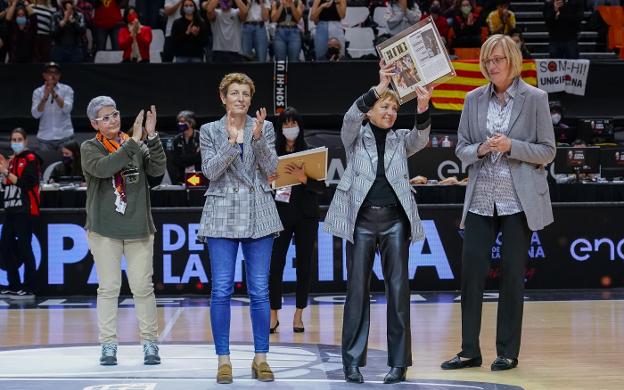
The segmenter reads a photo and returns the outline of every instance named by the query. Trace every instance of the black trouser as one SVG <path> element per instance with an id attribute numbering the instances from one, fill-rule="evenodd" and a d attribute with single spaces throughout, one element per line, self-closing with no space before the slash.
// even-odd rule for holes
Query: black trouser
<path id="1" fill-rule="evenodd" d="M 5 219 L 0 237 L 0 253 L 3 258 L 7 273 L 10 290 L 17 291 L 22 289 L 33 292 L 35 288 L 36 266 L 31 244 L 33 231 L 33 225 L 32 216 L 25 214 L 19 214 L 5 213 Z M 18 270 L 23 261 L 24 265 L 24 284 L 21 283 Z"/>
<path id="2" fill-rule="evenodd" d="M 496 343 L 497 347 L 497 355 L 507 358 L 518 358 L 521 339 L 525 269 L 531 237 L 524 212 L 506 216 L 485 217 L 469 212 L 466 217 L 462 261 L 461 302 L 462 316 L 462 350 L 459 355 L 468 358 L 481 356 L 479 337 L 481 326 L 482 304 L 485 281 L 490 268 L 491 252 L 499 230 L 502 234 L 502 240 L 500 264 L 500 290 L 498 302 Z"/>
<path id="3" fill-rule="evenodd" d="M 360 208 L 354 231 L 354 243 L 347 242 L 347 295 L 344 310 L 342 336 L 342 360 L 344 366 L 365 366 L 370 322 L 370 281 L 375 252 L 380 251 L 387 303 L 387 327 L 388 365 L 392 367 L 406 367 L 412 365 L 410 323 L 410 292 L 408 274 L 410 224 L 401 206 L 396 207 L 372 208 Z"/>
<path id="4" fill-rule="evenodd" d="M 269 293 L 271 309 L 278 310 L 282 308 L 282 282 L 287 253 L 293 234 L 295 238 L 296 258 L 295 262 L 297 283 L 296 284 L 296 308 L 301 309 L 307 308 L 308 302 L 308 297 L 311 279 L 311 271 L 312 255 L 316 238 L 318 234 L 318 222 L 316 219 L 308 218 L 298 215 L 289 215 L 288 213 L 280 212 L 281 217 L 284 229 L 274 241 L 270 268 L 269 287 Z"/>

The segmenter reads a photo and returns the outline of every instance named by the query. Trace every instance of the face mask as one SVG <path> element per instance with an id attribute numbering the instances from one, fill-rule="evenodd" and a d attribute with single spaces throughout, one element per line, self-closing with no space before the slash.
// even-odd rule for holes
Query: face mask
<path id="1" fill-rule="evenodd" d="M 23 143 L 17 143 L 11 142 L 11 148 L 14 152 L 16 155 L 20 153 L 24 150 L 25 147 Z"/>
<path id="2" fill-rule="evenodd" d="M 300 131 L 298 126 L 294 126 L 296 127 L 287 128 L 283 128 L 282 130 L 283 134 L 287 140 L 292 141 L 296 140 L 298 136 Z"/>
<path id="3" fill-rule="evenodd" d="M 22 26 L 26 25 L 27 22 L 27 18 L 24 16 L 19 16 L 17 17 L 16 18 L 16 22 L 18 26 Z"/>
<path id="4" fill-rule="evenodd" d="M 63 164 L 66 165 L 70 165 L 73 161 L 73 157 L 71 156 L 63 156 L 62 159 Z"/>
<path id="5" fill-rule="evenodd" d="M 187 123 L 178 123 L 178 129 L 181 133 L 182 132 L 186 131 L 189 127 Z"/>
<path id="6" fill-rule="evenodd" d="M 338 55 L 340 53 L 340 49 L 335 47 L 330 47 L 327 49 L 327 53 L 331 56 Z"/>
<path id="7" fill-rule="evenodd" d="M 461 11 L 465 16 L 469 15 L 472 9 L 472 7 L 470 6 L 463 6 L 462 8 L 461 6 Z"/>
<path id="8" fill-rule="evenodd" d="M 194 12 L 194 7 L 192 6 L 185 6 L 184 9 L 184 13 L 187 15 L 192 15 Z"/>
<path id="9" fill-rule="evenodd" d="M 432 5 L 430 9 L 430 13 L 433 14 L 439 14 L 440 12 L 440 6 L 438 5 Z"/>
<path id="10" fill-rule="evenodd" d="M 128 21 L 128 23 L 133 23 L 138 19 L 136 14 L 134 13 L 130 13 L 132 14 L 129 14 L 127 19 Z"/>
<path id="11" fill-rule="evenodd" d="M 561 114 L 555 113 L 551 115 L 553 125 L 557 125 L 560 122 L 561 118 Z"/>

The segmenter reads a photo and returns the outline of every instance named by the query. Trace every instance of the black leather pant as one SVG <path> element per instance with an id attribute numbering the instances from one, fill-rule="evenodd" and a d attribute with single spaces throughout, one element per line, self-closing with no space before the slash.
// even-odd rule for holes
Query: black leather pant
<path id="1" fill-rule="evenodd" d="M 365 366 L 370 322 L 370 300 L 369 295 L 371 273 L 376 250 L 380 250 L 387 302 L 387 327 L 388 365 L 392 367 L 406 367 L 412 365 L 410 323 L 410 292 L 408 276 L 408 268 L 410 224 L 401 206 L 396 207 L 372 208 L 362 208 L 359 212 L 354 231 L 354 243 L 347 242 L 347 296 L 344 309 L 342 339 L 342 360 L 344 366 Z"/>

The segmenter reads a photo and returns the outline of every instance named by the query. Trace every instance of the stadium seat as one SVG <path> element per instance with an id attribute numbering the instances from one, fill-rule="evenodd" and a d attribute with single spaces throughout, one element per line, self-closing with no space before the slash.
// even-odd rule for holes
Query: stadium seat
<path id="1" fill-rule="evenodd" d="M 348 48 L 347 48 L 349 55 L 353 58 L 359 58 L 368 54 L 377 54 L 373 44 L 374 40 L 374 33 L 372 28 L 353 27 L 345 29 L 345 39 L 348 43 Z"/>
<path id="2" fill-rule="evenodd" d="M 366 7 L 347 7 L 345 16 L 342 20 L 342 25 L 345 27 L 352 27 L 357 26 L 365 22 L 369 15 L 369 9 Z"/>
<path id="3" fill-rule="evenodd" d="M 387 34 L 389 33 L 389 29 L 387 23 L 387 7 L 375 7 L 373 14 L 373 20 L 377 25 L 378 35 Z"/>
<path id="4" fill-rule="evenodd" d="M 155 51 L 159 52 L 163 51 L 165 39 L 165 36 L 163 30 L 159 29 L 153 29 L 152 32 L 152 41 L 150 45 L 150 52 Z"/>
<path id="5" fill-rule="evenodd" d="M 123 51 L 109 51 L 101 50 L 97 51 L 94 59 L 94 63 L 121 63 L 123 59 Z"/>

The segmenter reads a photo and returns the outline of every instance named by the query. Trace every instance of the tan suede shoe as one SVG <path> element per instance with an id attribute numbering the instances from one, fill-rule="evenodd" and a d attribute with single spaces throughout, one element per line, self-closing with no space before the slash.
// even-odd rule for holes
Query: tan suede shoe
<path id="1" fill-rule="evenodd" d="M 258 364 L 254 361 L 252 363 L 251 372 L 252 378 L 264 382 L 269 382 L 274 381 L 274 375 L 270 367 L 267 362 L 262 362 Z"/>
<path id="2" fill-rule="evenodd" d="M 222 384 L 230 384 L 233 382 L 232 367 L 230 364 L 223 364 L 219 366 L 216 379 L 217 383 Z"/>

